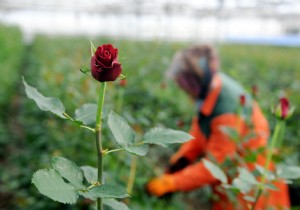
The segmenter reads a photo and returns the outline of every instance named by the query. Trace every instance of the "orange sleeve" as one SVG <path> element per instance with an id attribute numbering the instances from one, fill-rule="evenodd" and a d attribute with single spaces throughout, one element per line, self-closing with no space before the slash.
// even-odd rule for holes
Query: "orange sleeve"
<path id="1" fill-rule="evenodd" d="M 211 154 L 220 164 L 224 161 L 227 156 L 231 156 L 235 153 L 236 149 L 235 143 L 226 135 L 220 130 L 220 126 L 226 126 L 234 128 L 237 128 L 238 124 L 237 116 L 232 114 L 226 114 L 216 118 L 212 121 L 211 132 L 206 149 L 206 154 Z M 212 184 L 218 182 L 205 167 L 203 161 L 197 163 L 187 167 L 181 171 L 178 172 L 173 175 L 176 185 L 177 191 L 187 191 L 195 189 L 203 186 L 207 184 Z"/>
<path id="2" fill-rule="evenodd" d="M 179 149 L 177 153 L 172 156 L 170 161 L 171 163 L 175 163 L 179 158 L 184 157 L 191 161 L 192 162 L 199 156 L 202 154 L 205 149 L 207 140 L 203 133 L 201 132 L 199 128 L 198 120 L 199 119 L 195 118 L 192 120 L 192 124 L 189 133 L 195 138 L 183 144 L 182 145 Z"/>

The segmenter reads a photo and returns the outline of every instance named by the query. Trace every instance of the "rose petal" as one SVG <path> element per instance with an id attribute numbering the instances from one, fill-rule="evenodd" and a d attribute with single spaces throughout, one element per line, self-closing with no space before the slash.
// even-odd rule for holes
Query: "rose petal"
<path id="1" fill-rule="evenodd" d="M 91 61 L 91 73 L 93 77 L 97 80 L 101 82 L 108 81 L 114 81 L 121 74 L 122 70 L 121 65 L 118 61 L 117 54 L 118 56 L 118 49 L 113 47 L 111 44 L 105 44 L 103 45 L 98 47 L 96 51 L 94 56 L 92 56 Z"/>
<path id="2" fill-rule="evenodd" d="M 281 115 L 281 118 L 284 119 L 287 117 L 289 110 L 289 102 L 287 98 L 280 98 Z"/>
<path id="3" fill-rule="evenodd" d="M 121 74 L 122 70 L 121 65 L 119 65 L 115 67 L 110 69 L 105 69 L 100 73 L 99 74 L 99 78 L 98 76 L 99 80 L 97 80 L 101 82 L 108 81 L 115 81 L 120 74 Z"/>

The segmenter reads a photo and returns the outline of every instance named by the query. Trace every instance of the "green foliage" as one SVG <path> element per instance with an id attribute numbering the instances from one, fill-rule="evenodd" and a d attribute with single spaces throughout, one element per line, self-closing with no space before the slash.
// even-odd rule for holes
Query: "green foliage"
<path id="1" fill-rule="evenodd" d="M 65 158 L 61 157 L 53 157 L 52 160 L 52 165 L 55 170 L 64 178 L 73 186 L 77 189 L 81 189 L 85 187 L 82 184 L 83 180 L 83 176 L 82 172 L 78 166 L 73 162 Z"/>
<path id="2" fill-rule="evenodd" d="M 258 185 L 258 183 L 256 180 L 255 176 L 250 173 L 247 169 L 239 167 L 238 170 L 239 174 L 238 177 L 234 178 L 233 182 L 232 183 L 233 187 L 237 188 L 238 190 L 244 194 L 246 194 L 252 190 L 255 185 Z"/>
<path id="3" fill-rule="evenodd" d="M 96 197 L 107 198 L 124 198 L 129 196 L 126 191 L 122 188 L 121 188 L 114 186 L 106 184 L 101 184 L 103 185 L 96 186 L 90 189 L 89 192 L 92 196 L 98 198 Z"/>
<path id="4" fill-rule="evenodd" d="M 20 74 L 24 69 L 24 65 L 26 65 L 23 59 L 23 55 L 25 47 L 23 43 L 23 37 L 21 32 L 19 28 L 12 26 L 6 26 L 0 23 L 0 55 L 1 73 L 0 82 L 1 86 L 0 91 L 0 105 L 1 109 L 7 108 L 14 95 L 17 94 L 17 89 L 15 88 L 20 78 Z"/>
<path id="5" fill-rule="evenodd" d="M 108 123 L 109 127 L 113 134 L 119 146 L 125 150 L 136 155 L 142 156 L 146 155 L 148 151 L 148 146 L 144 144 L 155 144 L 160 145 L 165 147 L 170 144 L 179 143 L 183 143 L 193 138 L 192 136 L 185 132 L 171 129 L 157 128 L 153 128 L 148 131 L 142 138 L 143 140 L 139 142 L 136 142 L 136 135 L 135 133 L 125 120 L 125 119 L 113 112 L 111 112 L 108 117 Z"/>
<path id="6" fill-rule="evenodd" d="M 92 183 L 97 181 L 98 171 L 98 169 L 90 166 L 82 166 L 80 167 L 83 172 L 84 178 L 88 181 L 86 182 Z"/>
<path id="7" fill-rule="evenodd" d="M 53 169 L 44 169 L 38 171 L 33 175 L 32 179 L 32 183 L 36 186 L 40 193 L 56 201 L 63 203 L 74 204 L 78 198 L 78 194 L 74 187 L 72 185 L 65 183 L 63 179 L 57 171 Z"/>
<path id="8" fill-rule="evenodd" d="M 75 118 L 76 120 L 81 122 L 85 125 L 89 125 L 95 123 L 96 119 L 97 106 L 98 105 L 89 103 L 90 104 L 85 104 L 79 108 L 75 110 Z"/>
<path id="9" fill-rule="evenodd" d="M 194 137 L 185 132 L 171 129 L 157 128 L 153 128 L 146 133 L 143 138 L 145 140 L 142 142 L 150 144 L 157 144 L 165 147 L 170 144 L 177 143 L 183 143 L 194 138 Z"/>
<path id="10" fill-rule="evenodd" d="M 232 140 L 237 143 L 238 142 L 240 141 L 240 138 L 238 133 L 236 129 L 230 128 L 232 127 L 221 126 L 220 129 L 224 134 L 229 136 L 231 140 Z"/>
<path id="11" fill-rule="evenodd" d="M 143 156 L 147 154 L 148 150 L 148 149 L 147 145 L 139 145 L 136 141 L 136 134 L 122 117 L 111 111 L 108 117 L 108 123 L 110 130 L 111 130 L 116 141 L 120 147 L 129 152 L 136 155 Z"/>
<path id="12" fill-rule="evenodd" d="M 77 200 L 80 194 L 81 195 L 86 198 L 94 200 L 97 198 L 124 198 L 129 196 L 124 189 L 119 187 L 107 184 L 97 184 L 87 188 L 82 184 L 83 180 L 83 174 L 81 169 L 83 168 L 88 181 L 92 182 L 95 177 L 94 170 L 92 167 L 85 166 L 80 169 L 75 163 L 65 158 L 61 157 L 52 157 L 52 165 L 54 169 L 43 169 L 38 171 L 34 174 L 32 178 L 32 182 L 36 187 L 40 193 L 56 201 L 63 203 L 74 204 Z M 67 183 L 64 181 L 66 179 Z"/>
<path id="13" fill-rule="evenodd" d="M 90 53 L 88 47 L 89 39 L 85 37 L 49 37 L 38 35 L 29 46 L 22 44 L 22 36 L 18 28 L 0 26 L 0 59 L 1 63 L 0 92 L 1 103 L 5 105 L 0 124 L 0 156 L 1 164 L 0 169 L 1 195 L 9 195 L 10 199 L 5 200 L 4 208 L 9 209 L 35 210 L 46 209 L 79 209 L 88 208 L 86 203 L 79 198 L 77 204 L 70 207 L 54 202 L 39 195 L 35 187 L 30 184 L 32 172 L 48 166 L 49 155 L 71 157 L 79 165 L 96 165 L 90 135 L 86 130 L 79 129 L 70 123 L 55 119 L 51 114 L 39 111 L 33 103 L 24 98 L 24 90 L 18 86 L 22 84 L 20 70 L 25 77 L 29 84 L 36 86 L 44 94 L 63 99 L 66 110 L 75 110 L 79 104 L 96 103 L 95 93 L 96 83 L 91 82 L 90 77 L 80 72 L 81 65 L 89 66 Z M 124 102 L 122 108 L 117 113 L 122 114 L 136 133 L 138 140 L 150 128 L 156 126 L 165 126 L 174 129 L 178 129 L 176 122 L 181 119 L 186 123 L 181 129 L 187 131 L 190 125 L 190 121 L 193 115 L 192 104 L 185 94 L 172 83 L 164 80 L 163 76 L 173 54 L 177 50 L 189 44 L 154 41 L 144 42 L 96 37 L 93 41 L 95 45 L 111 42 L 119 49 L 119 58 L 123 67 L 124 73 L 128 75 L 128 85 L 124 90 Z M 258 86 L 258 93 L 257 100 L 262 107 L 270 122 L 270 129 L 274 128 L 274 119 L 269 115 L 271 106 L 275 103 L 278 96 L 283 92 L 292 97 L 292 102 L 296 107 L 300 106 L 299 84 L 300 72 L 299 48 L 274 47 L 270 46 L 248 46 L 220 44 L 219 48 L 222 70 L 242 83 L 248 90 L 254 84 Z M 149 209 L 153 210 L 194 209 L 202 209 L 208 202 L 209 192 L 200 190 L 198 194 L 189 193 L 177 195 L 169 201 L 149 197 L 144 190 L 145 183 L 159 172 L 167 163 L 168 159 L 178 146 L 170 146 L 168 150 L 162 150 L 158 147 L 149 147 L 149 158 L 139 158 L 133 194 L 129 204 L 132 210 Z M 294 114 L 287 124 L 286 133 L 283 140 L 280 157 L 288 165 L 299 165 L 300 132 L 299 109 L 296 109 Z M 109 163 L 107 167 L 109 183 L 118 186 L 126 185 L 130 160 L 126 153 L 120 153 L 119 157 L 109 156 L 105 157 Z M 119 89 L 117 85 L 111 83 L 108 87 L 110 93 L 106 95 L 106 108 L 115 109 Z M 114 146 L 112 135 L 104 124 L 103 133 L 105 148 L 110 148 Z M 166 89 L 160 86 L 165 81 Z"/>
<path id="14" fill-rule="evenodd" d="M 226 175 L 221 168 L 210 161 L 204 159 L 203 162 L 205 166 L 214 177 L 219 180 L 224 184 L 227 184 L 228 180 L 227 181 L 227 177 Z"/>
<path id="15" fill-rule="evenodd" d="M 62 118 L 66 118 L 64 116 L 65 108 L 61 101 L 59 99 L 55 98 L 51 98 L 43 96 L 36 88 L 34 88 L 26 83 L 25 79 L 23 77 L 23 83 L 25 87 L 25 90 L 27 97 L 33 99 L 36 103 L 39 108 L 44 111 L 49 111 L 57 115 Z"/>
<path id="16" fill-rule="evenodd" d="M 103 203 L 106 205 L 114 209 L 115 210 L 129 210 L 129 209 L 124 203 L 116 201 L 117 200 L 111 199 L 105 199 L 104 198 Z"/>
<path id="17" fill-rule="evenodd" d="M 300 177 L 300 167 L 296 166 L 280 165 L 277 168 L 277 176 L 279 176 L 281 178 L 289 180 L 292 179 L 299 179 Z"/>

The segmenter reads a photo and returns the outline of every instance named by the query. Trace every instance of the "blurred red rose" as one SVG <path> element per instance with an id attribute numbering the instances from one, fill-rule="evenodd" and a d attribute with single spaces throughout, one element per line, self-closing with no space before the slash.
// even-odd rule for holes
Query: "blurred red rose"
<path id="1" fill-rule="evenodd" d="M 122 79 L 119 81 L 119 85 L 122 87 L 128 86 L 127 85 L 127 80 L 126 79 Z"/>
<path id="2" fill-rule="evenodd" d="M 284 98 L 280 98 L 280 102 L 281 116 L 279 116 L 283 119 L 286 119 L 289 113 L 290 107 L 288 99 L 283 97 Z"/>
<path id="3" fill-rule="evenodd" d="M 121 64 L 118 61 L 118 49 L 113 47 L 111 44 L 105 44 L 103 45 L 98 47 L 91 59 L 91 73 L 94 78 L 100 82 L 110 81 L 114 81 L 121 74 L 122 70 Z"/>
<path id="4" fill-rule="evenodd" d="M 258 93 L 258 87 L 255 85 L 254 85 L 251 87 L 253 96 L 256 97 Z"/>
<path id="5" fill-rule="evenodd" d="M 240 98 L 240 104 L 241 106 L 245 106 L 246 102 L 246 98 L 245 95 L 241 95 Z"/>

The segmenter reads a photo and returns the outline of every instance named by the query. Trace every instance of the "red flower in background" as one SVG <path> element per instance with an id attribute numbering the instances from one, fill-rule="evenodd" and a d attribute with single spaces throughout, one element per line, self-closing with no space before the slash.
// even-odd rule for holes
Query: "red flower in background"
<path id="1" fill-rule="evenodd" d="M 112 81 L 116 80 L 117 77 L 121 74 L 122 70 L 121 65 L 118 61 L 118 49 L 113 47 L 111 44 L 105 44 L 103 45 L 98 47 L 91 59 L 91 73 L 94 78 L 99 82 Z"/>
<path id="2" fill-rule="evenodd" d="M 246 102 L 246 96 L 245 95 L 241 95 L 240 98 L 240 104 L 241 106 L 245 106 Z"/>
<path id="3" fill-rule="evenodd" d="M 179 119 L 176 123 L 179 128 L 183 128 L 185 124 L 185 122 L 184 121 L 180 119 L 180 121 Z"/>
<path id="4" fill-rule="evenodd" d="M 252 94 L 255 98 L 257 96 L 258 92 L 258 87 L 255 85 L 254 84 L 251 88 L 252 90 Z"/>
<path id="5" fill-rule="evenodd" d="M 290 107 L 290 105 L 288 99 L 283 97 L 284 98 L 280 98 L 280 103 L 281 117 L 280 115 L 281 119 L 286 119 L 289 113 Z"/>
<path id="6" fill-rule="evenodd" d="M 127 85 L 127 80 L 126 79 L 122 79 L 119 81 L 119 85 L 122 87 L 128 86 Z"/>
<path id="7" fill-rule="evenodd" d="M 274 111 L 276 117 L 282 120 L 286 120 L 287 119 L 293 114 L 295 107 L 291 107 L 290 103 L 288 99 L 284 97 L 283 97 L 279 99 L 279 103 L 276 107 Z"/>

